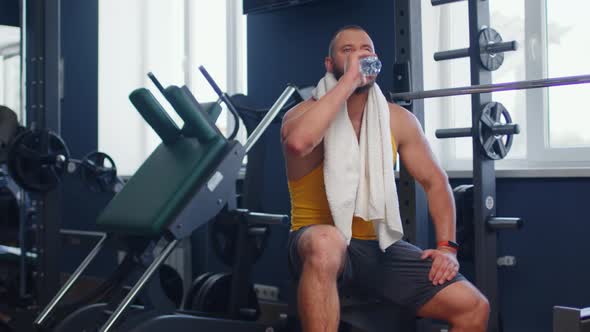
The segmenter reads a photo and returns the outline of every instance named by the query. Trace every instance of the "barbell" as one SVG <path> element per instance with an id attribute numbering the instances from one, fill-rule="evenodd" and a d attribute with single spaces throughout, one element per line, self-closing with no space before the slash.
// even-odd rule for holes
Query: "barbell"
<path id="1" fill-rule="evenodd" d="M 477 85 L 451 88 L 411 92 L 390 92 L 389 95 L 391 101 L 408 101 L 412 100 L 443 97 L 461 95 L 475 94 L 517 90 L 543 88 L 547 87 L 571 85 L 582 84 L 586 84 L 590 83 L 590 75 L 580 75 L 576 76 L 570 76 L 532 80 L 519 81 L 503 83 Z"/>

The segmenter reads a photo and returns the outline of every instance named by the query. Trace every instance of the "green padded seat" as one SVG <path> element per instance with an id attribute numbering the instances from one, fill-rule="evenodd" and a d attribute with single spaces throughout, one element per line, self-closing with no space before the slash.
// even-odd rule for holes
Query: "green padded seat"
<path id="1" fill-rule="evenodd" d="M 207 181 L 227 147 L 227 141 L 221 137 L 210 142 L 203 146 L 195 138 L 181 139 L 171 145 L 161 144 L 142 165 L 119 193 L 110 202 L 98 218 L 97 225 L 102 229 L 108 232 L 114 232 L 146 237 L 153 237 L 162 235 L 166 227 L 194 194 L 199 186 Z"/>

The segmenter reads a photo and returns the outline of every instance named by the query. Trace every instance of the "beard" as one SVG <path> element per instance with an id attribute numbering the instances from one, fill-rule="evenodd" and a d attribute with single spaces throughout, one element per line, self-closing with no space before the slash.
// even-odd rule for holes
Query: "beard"
<path id="1" fill-rule="evenodd" d="M 374 84 L 375 82 L 376 81 L 372 80 L 366 83 L 366 84 L 355 89 L 354 94 L 361 94 L 368 91 Z M 337 81 L 341 80 L 340 79 L 344 74 L 344 69 L 340 68 L 336 65 L 334 65 L 333 68 L 333 74 Z"/>

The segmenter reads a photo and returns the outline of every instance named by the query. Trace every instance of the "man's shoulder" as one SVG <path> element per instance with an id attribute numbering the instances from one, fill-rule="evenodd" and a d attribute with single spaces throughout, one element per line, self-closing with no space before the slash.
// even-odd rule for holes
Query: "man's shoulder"
<path id="1" fill-rule="evenodd" d="M 405 108 L 397 104 L 388 102 L 389 109 L 390 113 L 390 118 L 392 123 L 405 123 L 408 121 L 413 122 L 417 121 L 417 120 L 414 114 Z"/>

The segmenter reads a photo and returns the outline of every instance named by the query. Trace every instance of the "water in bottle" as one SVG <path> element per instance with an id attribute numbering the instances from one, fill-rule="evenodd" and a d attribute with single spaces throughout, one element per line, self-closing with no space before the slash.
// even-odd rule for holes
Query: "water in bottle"
<path id="1" fill-rule="evenodd" d="M 381 70 L 382 66 L 382 64 L 380 60 L 379 60 L 377 56 L 369 56 L 360 59 L 360 70 L 363 75 L 368 76 L 377 76 Z"/>

